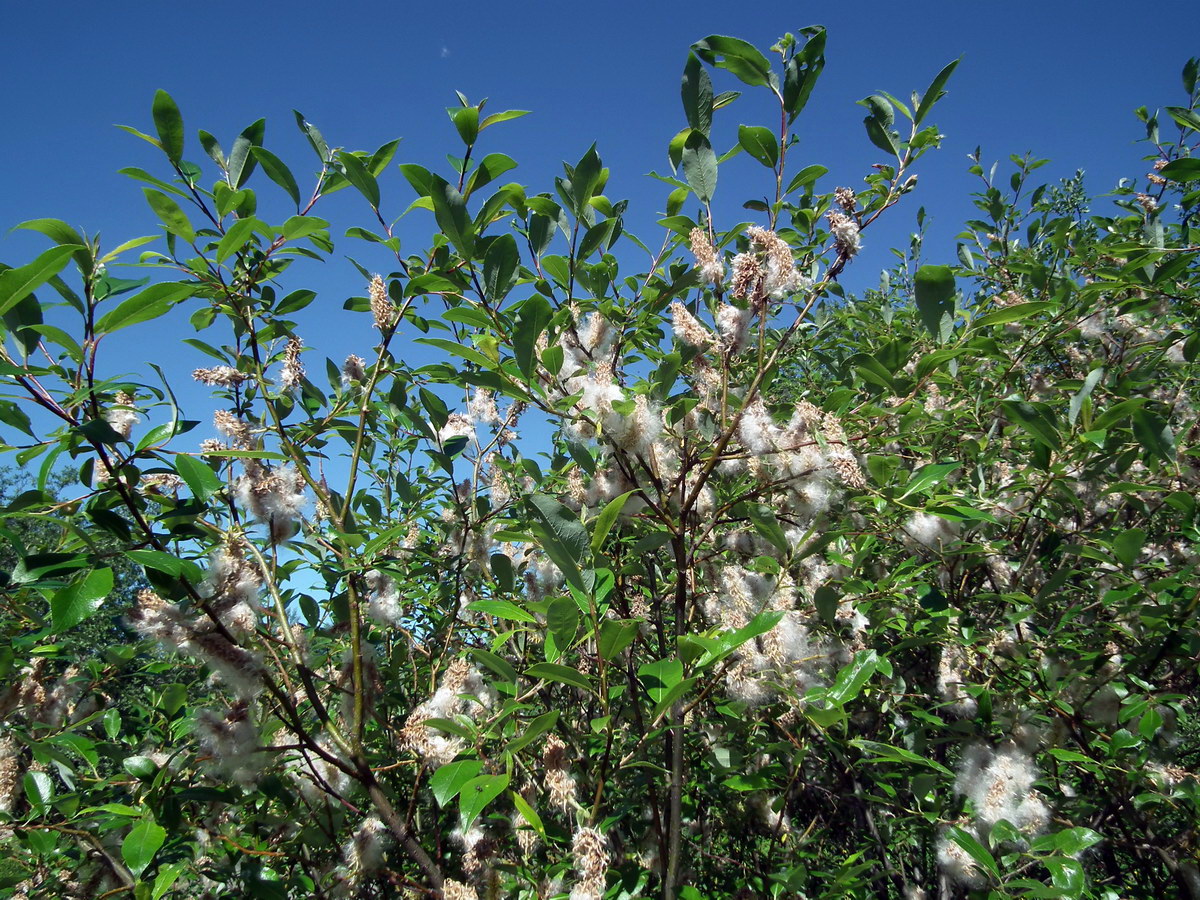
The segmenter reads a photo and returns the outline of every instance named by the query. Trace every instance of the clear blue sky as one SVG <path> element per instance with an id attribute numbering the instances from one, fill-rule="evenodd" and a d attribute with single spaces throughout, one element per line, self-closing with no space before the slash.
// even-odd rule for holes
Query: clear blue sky
<path id="1" fill-rule="evenodd" d="M 6 230 L 24 219 L 51 215 L 105 236 L 105 246 L 157 230 L 138 185 L 116 172 L 132 164 L 166 175 L 156 151 L 112 126 L 122 122 L 152 132 L 149 110 L 155 88 L 168 89 L 182 108 L 189 137 L 185 157 L 205 165 L 195 129 L 209 129 L 227 148 L 238 131 L 260 116 L 267 118 L 266 145 L 292 165 L 302 183 L 315 158 L 296 130 L 290 110 L 296 107 L 321 128 L 331 145 L 364 150 L 403 137 L 397 160 L 446 169 L 444 154 L 459 147 L 445 110 L 458 88 L 473 100 L 488 95 L 491 109 L 519 108 L 534 114 L 490 131 L 482 150 L 508 152 L 522 165 L 505 177 L 548 191 L 563 159 L 575 161 L 593 140 L 614 175 L 607 194 L 631 199 L 628 229 L 647 238 L 667 191 L 643 173 L 667 170 L 665 143 L 685 124 L 677 88 L 688 45 L 709 33 L 734 34 L 765 48 L 783 32 L 819 22 L 829 28 L 826 71 L 801 122 L 797 163 L 822 163 L 832 171 L 821 187 L 857 186 L 879 156 L 866 139 L 857 100 L 880 88 L 905 98 L 957 55 L 964 58 L 933 118 L 946 136 L 942 150 L 925 158 L 916 196 L 892 215 L 887 229 L 867 233 L 865 251 L 846 280 L 850 286 L 870 284 L 892 260 L 886 249 L 911 231 L 918 204 L 934 218 L 925 252 L 932 263 L 954 260 L 954 236 L 971 210 L 966 197 L 977 185 L 966 173 L 966 152 L 981 144 L 987 161 L 1030 150 L 1055 162 L 1040 172 L 1050 182 L 1084 167 L 1091 193 L 1109 190 L 1118 177 L 1144 173 L 1133 108 L 1180 103 L 1180 67 L 1199 52 L 1193 3 L 1163 1 L 1142 9 L 1116 2 L 958 2 L 860 3 L 760 2 L 457 3 L 351 2 L 217 3 L 5 4 L 5 47 L 0 63 L 5 105 L 5 139 L 0 142 L 0 261 L 20 265 L 46 244 L 42 236 Z M 363 293 L 357 274 L 340 255 L 323 267 L 309 266 L 302 277 L 322 298 L 306 315 L 310 373 L 320 377 L 320 358 L 366 349 L 365 323 L 340 312 L 345 296 Z M 723 170 L 718 191 L 719 228 L 752 217 L 739 204 L 768 186 L 748 178 L 763 169 L 744 155 Z M 183 317 L 176 316 L 174 341 L 124 343 L 108 374 L 168 357 L 185 370 L 205 360 L 178 356 Z M 721 151 L 733 144 L 738 123 L 765 122 L 762 105 L 745 98 L 718 114 L 715 143 Z M 315 211 L 345 226 L 367 208 L 346 190 Z M 414 196 L 395 168 L 383 180 L 385 212 L 398 216 Z M 359 242 L 342 239 L 337 248 L 373 269 L 389 270 L 387 257 Z M 417 249 L 432 229 L 432 218 L 418 211 L 401 231 L 408 249 Z M 286 216 L 282 194 L 259 173 L 260 208 Z M 743 87 L 725 73 L 716 73 L 717 90 Z"/>

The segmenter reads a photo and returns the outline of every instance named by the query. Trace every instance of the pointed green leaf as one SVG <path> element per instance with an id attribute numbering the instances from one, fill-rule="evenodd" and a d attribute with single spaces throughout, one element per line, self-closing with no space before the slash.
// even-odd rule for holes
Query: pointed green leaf
<path id="1" fill-rule="evenodd" d="M 178 164 L 182 158 L 185 137 L 182 116 L 173 98 L 165 91 L 160 89 L 156 92 L 152 107 L 152 115 L 162 149 L 172 163 Z"/>
<path id="2" fill-rule="evenodd" d="M 300 194 L 298 185 L 293 174 L 283 161 L 263 147 L 251 146 L 251 152 L 254 158 L 262 167 L 266 175 L 275 183 L 285 190 L 288 195 L 298 207 L 300 203 Z"/>
<path id="3" fill-rule="evenodd" d="M 765 166 L 772 169 L 777 165 L 779 156 L 779 143 L 777 137 L 767 127 L 740 125 L 738 131 L 738 138 L 739 144 L 746 152 Z"/>
<path id="4" fill-rule="evenodd" d="M 637 491 L 630 491 L 616 497 L 607 503 L 604 508 L 593 521 L 590 545 L 593 552 L 599 552 L 608 534 L 611 530 L 626 502 Z"/>
<path id="5" fill-rule="evenodd" d="M 1072 396 L 1069 405 L 1069 424 L 1074 425 L 1081 410 L 1083 402 L 1092 392 L 1104 375 L 1105 369 L 1101 366 L 1094 369 L 1087 375 L 1079 391 Z"/>
<path id="6" fill-rule="evenodd" d="M 959 63 L 961 58 L 952 61 L 943 68 L 934 79 L 929 88 L 923 96 L 914 114 L 914 125 L 919 126 L 937 101 L 945 94 L 944 87 Z"/>
<path id="7" fill-rule="evenodd" d="M 182 454 L 177 454 L 174 459 L 175 469 L 187 484 L 193 495 L 198 500 L 203 501 L 224 489 L 224 484 L 221 479 L 208 464 L 194 457 Z"/>
<path id="8" fill-rule="evenodd" d="M 151 208 L 165 226 L 167 231 L 176 235 L 189 243 L 195 239 L 195 232 L 187 216 L 177 202 L 166 194 L 150 188 L 144 188 L 144 193 Z"/>
<path id="9" fill-rule="evenodd" d="M 71 256 L 81 248 L 69 245 L 62 245 L 46 250 L 31 262 L 24 266 L 8 269 L 0 273 L 0 314 L 6 313 L 27 297 L 35 290 L 60 272 L 66 265 Z"/>
<path id="10" fill-rule="evenodd" d="M 507 744 L 504 749 L 506 753 L 514 753 L 527 746 L 539 737 L 554 727 L 559 717 L 559 710 L 553 710 L 535 718 L 526 728 L 522 734 Z"/>
<path id="11" fill-rule="evenodd" d="M 56 592 L 50 601 L 53 630 L 59 632 L 70 628 L 91 617 L 99 608 L 112 591 L 114 580 L 112 568 L 99 568 L 91 571 L 83 578 Z"/>
<path id="12" fill-rule="evenodd" d="M 940 339 L 942 332 L 943 316 L 953 316 L 955 287 L 955 277 L 950 267 L 941 265 L 924 265 L 919 268 L 914 280 L 916 305 L 921 319 L 926 328 L 936 340 Z"/>
<path id="13" fill-rule="evenodd" d="M 255 159 L 251 152 L 252 147 L 261 146 L 265 134 L 266 120 L 260 118 L 245 129 L 235 140 L 230 152 L 228 162 L 227 183 L 235 190 L 240 189 L 250 177 L 256 165 Z"/>
<path id="14" fill-rule="evenodd" d="M 257 228 L 263 227 L 263 223 L 255 217 L 241 218 L 232 224 L 220 241 L 216 250 L 216 259 L 218 263 L 224 262 L 230 255 L 243 249 L 252 232 Z"/>
<path id="15" fill-rule="evenodd" d="M 380 202 L 380 190 L 376 179 L 367 169 L 363 162 L 351 153 L 340 152 L 337 157 L 342 173 L 351 184 L 366 198 L 373 209 L 378 209 Z"/>
<path id="16" fill-rule="evenodd" d="M 501 775 L 480 775 L 466 782 L 461 788 L 459 797 L 460 803 L 461 827 L 465 832 L 483 812 L 487 806 L 501 794 L 508 786 L 510 779 L 508 774 Z"/>
<path id="17" fill-rule="evenodd" d="M 639 623 L 632 621 L 621 621 L 609 619 L 605 619 L 601 621 L 598 648 L 601 656 L 606 660 L 611 660 L 633 641 L 639 629 Z"/>
<path id="18" fill-rule="evenodd" d="M 430 777 L 429 786 L 439 806 L 444 808 L 453 798 L 457 796 L 464 785 L 480 774 L 483 768 L 482 762 L 475 760 L 462 760 L 443 765 Z"/>
<path id="19" fill-rule="evenodd" d="M 193 284 L 178 282 L 164 282 L 149 286 L 143 291 L 127 299 L 100 319 L 96 326 L 96 334 L 109 334 L 124 328 L 161 316 L 179 302 L 191 296 L 199 286 Z"/>
<path id="20" fill-rule="evenodd" d="M 710 133 L 713 110 L 713 89 L 710 77 L 695 54 L 689 53 L 682 80 L 681 95 L 685 114 L 689 127 L 706 135 Z"/>
<path id="21" fill-rule="evenodd" d="M 1001 407 L 1007 417 L 1036 439 L 1052 449 L 1058 449 L 1061 445 L 1061 436 L 1059 432 L 1057 419 L 1052 408 L 1044 403 L 1032 403 L 1017 399 L 1001 400 Z"/>
<path id="22" fill-rule="evenodd" d="M 719 35 L 712 35 L 694 44 L 692 48 L 704 61 L 719 68 L 729 71 L 746 84 L 757 86 L 768 86 L 773 80 L 770 63 L 764 55 L 746 41 L 731 37 Z"/>
<path id="23" fill-rule="evenodd" d="M 519 268 L 519 254 L 516 241 L 512 234 L 503 234 L 490 242 L 484 256 L 484 285 L 489 300 L 497 306 L 515 284 Z"/>
<path id="24" fill-rule="evenodd" d="M 573 668 L 553 663 L 537 663 L 528 667 L 525 671 L 525 676 L 529 678 L 558 682 L 576 687 L 589 692 L 592 686 L 589 677 Z"/>
<path id="25" fill-rule="evenodd" d="M 687 135 L 682 149 L 681 162 L 688 184 L 704 204 L 710 202 L 714 194 L 717 181 L 717 162 L 715 153 L 708 139 L 702 132 L 694 130 Z"/>
<path id="26" fill-rule="evenodd" d="M 951 473 L 961 467 L 961 462 L 951 462 L 947 463 L 929 464 L 923 466 L 914 473 L 905 489 L 896 499 L 901 500 L 915 493 L 924 493 L 927 489 L 940 483 Z"/>
<path id="27" fill-rule="evenodd" d="M 166 830 L 151 820 L 144 820 L 133 827 L 122 842 L 121 851 L 122 857 L 131 872 L 137 877 L 145 871 L 166 839 Z"/>

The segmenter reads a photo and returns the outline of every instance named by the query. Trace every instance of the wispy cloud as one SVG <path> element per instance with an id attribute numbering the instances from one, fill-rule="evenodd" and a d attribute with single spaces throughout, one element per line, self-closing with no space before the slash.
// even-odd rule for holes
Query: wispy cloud
<path id="1" fill-rule="evenodd" d="M 450 56 L 450 52 L 449 47 L 443 44 L 440 51 L 440 57 L 444 59 Z"/>

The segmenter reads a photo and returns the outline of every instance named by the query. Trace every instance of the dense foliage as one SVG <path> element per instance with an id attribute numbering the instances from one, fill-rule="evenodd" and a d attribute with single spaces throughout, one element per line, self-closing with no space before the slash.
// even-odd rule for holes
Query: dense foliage
<path id="1" fill-rule="evenodd" d="M 1200 335 L 1197 61 L 1184 68 L 1188 105 L 1140 115 L 1148 128 L 1147 172 L 1104 200 L 1088 200 L 1080 179 L 1035 187 L 1036 160 L 1013 158 L 1010 177 L 973 160 L 981 185 L 953 265 L 925 263 L 919 235 L 876 289 L 850 298 L 837 282 L 877 220 L 915 188 L 914 164 L 941 139 L 929 116 L 955 64 L 908 104 L 883 93 L 862 101 L 879 162 L 856 190 L 826 186 L 824 166 L 789 167 L 793 128 L 823 68 L 824 31 L 810 27 L 763 53 L 737 39 L 714 35 L 692 46 L 681 83 L 686 126 L 671 143 L 664 234 L 649 245 L 628 234 L 595 146 L 542 193 L 498 181 L 515 161 L 483 150 L 486 130 L 518 115 L 463 101 L 449 112 L 464 154 L 447 175 L 399 165 L 416 197 L 407 212 L 437 220 L 428 250 L 405 254 L 392 228 L 394 141 L 372 153 L 336 150 L 297 113 L 320 168 L 311 191 L 265 146 L 259 120 L 225 149 L 201 130 L 202 169 L 171 97 L 155 95 L 151 142 L 166 158 L 161 175 L 131 168 L 165 233 L 108 249 L 58 219 L 23 223 L 55 244 L 32 262 L 0 273 L 7 460 L 26 469 L 29 484 L 6 490 L 0 533 L 8 546 L 0 625 L 0 896 L 702 898 L 1199 896 L 1196 693 Z M 334 251 L 320 200 L 347 187 L 367 201 L 369 223 L 346 232 L 364 246 L 363 295 L 345 302 L 368 353 L 319 366 L 295 320 L 317 295 L 293 284 L 292 263 Z M 186 417 L 158 366 L 133 374 L 103 351 L 115 331 L 153 327 L 177 306 L 189 311 L 213 404 Z M 739 152 L 762 164 L 768 199 L 745 204 L 754 223 L 714 222 L 710 205 L 722 161 Z M 716 93 L 710 73 L 775 98 L 776 124 L 739 126 L 730 153 L 714 152 L 737 92 Z M 111 274 L 130 261 L 170 275 L 150 286 Z M 255 191 L 288 197 L 295 214 L 273 219 Z"/>

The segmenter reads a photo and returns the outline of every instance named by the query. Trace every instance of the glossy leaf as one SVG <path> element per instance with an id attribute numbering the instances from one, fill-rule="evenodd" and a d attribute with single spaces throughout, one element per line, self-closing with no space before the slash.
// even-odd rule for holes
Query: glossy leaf
<path id="1" fill-rule="evenodd" d="M 717 181 L 717 162 L 715 154 L 707 137 L 699 131 L 691 131 L 687 136 L 683 146 L 681 159 L 686 179 L 698 198 L 705 203 L 710 202 L 714 194 Z"/>
<path id="2" fill-rule="evenodd" d="M 100 318 L 96 325 L 97 334 L 110 334 L 127 327 L 147 321 L 163 315 L 175 305 L 193 294 L 197 285 L 175 282 L 165 282 L 149 286 L 143 291 L 123 301 L 115 308 Z"/>
<path id="3" fill-rule="evenodd" d="M 470 828 L 490 803 L 507 789 L 510 779 L 508 774 L 502 775 L 480 775 L 466 782 L 460 789 L 459 800 L 461 827 L 465 830 Z"/>
<path id="4" fill-rule="evenodd" d="M 92 570 L 85 576 L 57 592 L 52 598 L 50 604 L 53 627 L 57 633 L 73 627 L 93 616 L 113 590 L 114 582 L 114 571 L 109 568 L 97 568 Z"/>
<path id="5" fill-rule="evenodd" d="M 63 269 L 71 257 L 80 248 L 70 245 L 64 245 L 51 248 L 43 252 L 32 262 L 24 266 L 8 269 L 0 273 L 0 314 L 6 313 Z"/>
<path id="6" fill-rule="evenodd" d="M 125 837 L 121 845 L 121 856 L 129 870 L 136 876 L 140 876 L 148 867 L 166 839 L 166 830 L 152 820 L 144 820 L 135 825 Z"/>
<path id="7" fill-rule="evenodd" d="M 926 264 L 919 268 L 914 279 L 915 295 L 915 302 L 922 322 L 935 340 L 942 338 L 944 318 L 952 316 L 954 308 L 955 280 L 953 272 L 948 266 Z"/>
<path id="8" fill-rule="evenodd" d="M 738 138 L 739 144 L 746 152 L 765 166 L 772 169 L 778 164 L 779 154 L 779 145 L 777 136 L 769 129 L 761 126 L 752 126 L 740 125 L 738 131 Z"/>
<path id="9" fill-rule="evenodd" d="M 160 89 L 156 92 L 152 108 L 152 114 L 161 147 L 170 161 L 177 164 L 182 160 L 185 137 L 182 116 L 173 98 L 165 91 Z"/>

